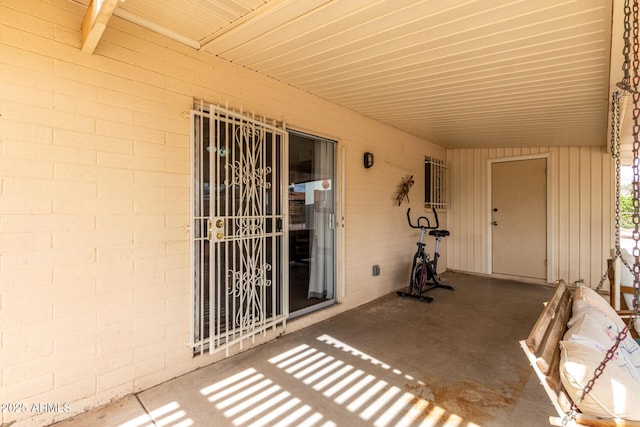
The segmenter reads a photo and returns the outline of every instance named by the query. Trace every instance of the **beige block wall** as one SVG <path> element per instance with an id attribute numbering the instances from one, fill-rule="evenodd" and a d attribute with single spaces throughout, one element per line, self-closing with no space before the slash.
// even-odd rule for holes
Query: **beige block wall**
<path id="1" fill-rule="evenodd" d="M 581 279 L 592 286 L 597 286 L 606 269 L 609 250 L 614 245 L 615 187 L 615 172 L 612 156 L 602 147 L 525 147 L 521 148 L 459 149 L 448 150 L 447 157 L 452 169 L 452 204 L 448 217 L 452 234 L 448 248 L 448 269 L 485 274 L 491 273 L 489 239 L 491 217 L 488 202 L 488 161 L 492 159 L 518 158 L 522 156 L 549 155 L 550 205 L 548 242 L 550 255 L 547 282 L 563 279 L 571 283 Z M 608 288 L 608 281 L 603 285 Z"/>
<path id="2" fill-rule="evenodd" d="M 184 228 L 189 222 L 189 121 L 186 115 L 196 97 L 287 122 L 293 128 L 337 140 L 346 172 L 345 264 L 346 286 L 343 303 L 288 324 L 288 332 L 385 294 L 405 285 L 416 236 L 405 223 L 406 205 L 395 207 L 393 198 L 402 177 L 414 173 L 417 181 L 411 192 L 411 207 L 421 212 L 423 156 L 446 157 L 444 149 L 285 85 L 191 49 L 114 16 L 93 56 L 80 53 L 80 27 L 85 8 L 66 0 L 6 0 L 0 4 L 0 402 L 24 403 L 27 413 L 0 412 L 0 424 L 43 425 L 149 387 L 219 359 L 221 354 L 193 358 L 189 346 L 189 241 Z M 69 411 L 29 412 L 35 403 L 69 403 Z M 376 165 L 367 171 L 361 166 L 364 151 L 375 152 Z M 372 278 L 372 264 L 380 264 L 382 275 Z"/>

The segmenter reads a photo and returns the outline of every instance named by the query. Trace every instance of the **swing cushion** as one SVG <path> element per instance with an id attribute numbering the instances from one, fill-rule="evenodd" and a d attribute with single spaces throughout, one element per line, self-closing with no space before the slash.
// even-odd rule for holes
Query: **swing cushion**
<path id="1" fill-rule="evenodd" d="M 599 353 L 602 360 L 607 352 L 615 343 L 618 334 L 624 325 L 622 327 L 605 316 L 596 308 L 582 300 L 574 301 L 572 318 L 568 322 L 568 329 L 564 337 L 564 341 L 575 342 Z M 626 337 L 619 345 L 611 363 L 626 371 L 633 380 L 640 384 L 640 347 L 628 333 Z"/>
<path id="2" fill-rule="evenodd" d="M 608 364 L 600 377 L 596 380 L 590 393 L 578 405 L 581 412 L 593 416 L 605 418 L 621 418 L 627 420 L 640 421 L 640 406 L 637 401 L 640 394 L 640 384 L 630 376 L 628 371 L 614 364 Z M 576 342 L 562 341 L 560 345 L 561 351 L 560 376 L 563 385 L 570 397 L 574 402 L 578 401 L 584 387 L 593 375 L 595 368 L 598 367 L 603 358 L 603 353 Z"/>
<path id="3" fill-rule="evenodd" d="M 567 325 L 568 329 L 560 346 L 561 350 L 560 373 L 562 383 L 573 401 L 578 401 L 584 387 L 604 358 L 608 350 L 614 345 L 618 333 L 626 325 L 605 299 L 592 289 L 587 287 L 578 287 L 574 293 L 572 316 Z M 640 406 L 637 401 L 640 394 L 640 347 L 628 334 L 616 351 L 612 360 L 607 364 L 601 377 L 595 381 L 592 391 L 578 406 L 583 413 L 604 418 L 618 417 L 628 420 L 640 420 Z"/>
<path id="4" fill-rule="evenodd" d="M 603 297 L 590 287 L 584 286 L 578 286 L 574 292 L 573 298 L 574 302 L 579 301 L 584 301 L 599 311 L 609 319 L 616 324 L 618 328 L 622 329 L 625 325 L 624 321 L 621 319 L 613 308 Z M 575 306 L 573 311 L 574 317 L 579 313 L 575 312 Z"/>
<path id="5" fill-rule="evenodd" d="M 573 319 L 577 319 L 581 313 L 589 311 L 594 316 L 598 315 L 593 311 L 597 311 L 604 315 L 616 327 L 616 333 L 627 325 L 623 320 L 603 297 L 591 288 L 584 286 L 579 286 L 574 293 L 573 316 L 569 322 L 567 327 L 571 327 Z M 640 371 L 640 347 L 636 341 L 629 334 L 622 345 L 626 348 L 631 363 Z M 639 330 L 640 321 L 636 320 L 635 324 L 636 330 Z M 612 331 L 614 329 L 609 325 Z M 613 339 L 616 339 L 614 334 Z"/>

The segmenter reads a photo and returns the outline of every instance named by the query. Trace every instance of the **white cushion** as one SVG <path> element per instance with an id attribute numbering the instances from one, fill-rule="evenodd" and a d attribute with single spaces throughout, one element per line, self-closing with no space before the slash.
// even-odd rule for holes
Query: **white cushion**
<path id="1" fill-rule="evenodd" d="M 588 313 L 596 319 L 600 320 L 604 327 L 608 328 L 608 334 L 611 339 L 611 343 L 615 342 L 616 334 L 627 325 L 604 298 L 594 290 L 588 287 L 582 286 L 578 286 L 573 295 L 572 319 L 569 320 L 568 327 L 570 328 L 575 320 L 580 317 L 583 313 Z M 629 334 L 625 340 L 621 344 L 621 348 L 626 354 L 627 361 L 639 372 L 637 375 L 640 376 L 640 346 Z M 598 311 L 612 323 L 607 325 L 604 322 L 597 314 Z"/>
<path id="2" fill-rule="evenodd" d="M 606 353 L 615 343 L 621 328 L 615 323 L 605 316 L 596 308 L 582 300 L 574 301 L 572 317 L 568 323 L 569 328 L 564 336 L 564 341 L 575 342 L 597 352 L 601 355 L 600 360 L 604 358 Z M 640 347 L 628 332 L 626 337 L 619 345 L 610 363 L 615 365 L 624 370 L 636 381 L 640 383 Z"/>
<path id="3" fill-rule="evenodd" d="M 584 301 L 590 304 L 604 314 L 608 318 L 618 325 L 619 329 L 625 326 L 624 322 L 618 315 L 611 305 L 599 294 L 594 290 L 585 286 L 578 286 L 574 292 L 573 297 L 574 303 L 577 301 Z M 574 316 L 575 314 L 575 303 L 574 306 Z"/>
<path id="4" fill-rule="evenodd" d="M 640 383 L 632 378 L 626 370 L 614 364 L 608 363 L 602 374 L 595 382 L 591 391 L 578 405 L 581 412 L 594 416 L 606 418 L 621 418 L 627 420 L 640 421 Z M 586 383 L 593 377 L 593 373 L 603 359 L 603 353 L 578 343 L 562 341 L 560 345 L 561 350 L 560 373 L 562 384 L 573 401 L 578 402 Z"/>

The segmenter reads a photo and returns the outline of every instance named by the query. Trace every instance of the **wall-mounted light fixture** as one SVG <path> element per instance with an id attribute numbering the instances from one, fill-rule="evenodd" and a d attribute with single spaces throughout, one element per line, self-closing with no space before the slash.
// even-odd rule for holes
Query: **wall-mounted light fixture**
<path id="1" fill-rule="evenodd" d="M 363 159 L 363 163 L 365 168 L 370 168 L 373 166 L 374 162 L 374 157 L 373 153 L 369 152 L 365 152 L 364 155 Z"/>

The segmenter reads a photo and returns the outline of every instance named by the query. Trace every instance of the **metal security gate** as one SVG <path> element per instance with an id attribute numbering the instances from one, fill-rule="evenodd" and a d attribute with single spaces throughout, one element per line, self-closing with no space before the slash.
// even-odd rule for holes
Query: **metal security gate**
<path id="1" fill-rule="evenodd" d="M 288 249 L 284 226 L 287 217 L 286 190 L 286 175 L 287 135 L 283 126 L 216 106 L 199 104 L 191 113 L 192 127 L 192 189 L 191 236 L 192 320 L 191 343 L 195 353 L 202 353 L 208 348 L 211 352 L 234 345 L 285 322 L 288 312 L 287 267 Z"/>

